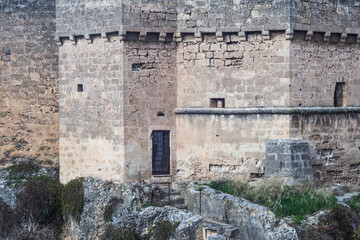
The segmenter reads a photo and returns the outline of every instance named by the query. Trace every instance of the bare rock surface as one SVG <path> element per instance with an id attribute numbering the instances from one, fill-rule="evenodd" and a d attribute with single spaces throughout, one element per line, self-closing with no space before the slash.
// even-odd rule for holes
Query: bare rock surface
<path id="1" fill-rule="evenodd" d="M 250 202 L 242 198 L 219 192 L 202 185 L 201 198 L 200 202 L 200 196 L 199 185 L 191 184 L 183 191 L 188 206 L 191 211 L 197 213 L 202 213 L 201 216 L 208 219 L 232 225 L 239 228 L 239 235 L 240 239 L 267 239 L 298 239 L 295 228 L 289 225 L 283 220 L 276 217 L 274 213 L 267 208 Z"/>

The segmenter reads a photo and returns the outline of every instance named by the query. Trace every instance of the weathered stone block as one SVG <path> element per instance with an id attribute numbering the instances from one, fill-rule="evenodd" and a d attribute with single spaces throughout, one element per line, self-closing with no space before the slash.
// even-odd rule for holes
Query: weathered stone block
<path id="1" fill-rule="evenodd" d="M 308 142 L 300 139 L 272 139 L 267 142 L 266 147 L 265 177 L 268 178 L 272 176 L 283 177 L 289 180 L 288 183 L 296 183 L 296 181 L 313 181 L 312 167 L 311 163 L 309 146 Z"/>

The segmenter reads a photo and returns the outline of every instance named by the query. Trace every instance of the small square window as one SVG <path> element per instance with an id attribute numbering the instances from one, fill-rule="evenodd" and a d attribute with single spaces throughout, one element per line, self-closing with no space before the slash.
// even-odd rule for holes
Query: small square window
<path id="1" fill-rule="evenodd" d="M 83 84 L 78 84 L 77 87 L 77 92 L 83 92 Z"/>
<path id="2" fill-rule="evenodd" d="M 211 98 L 210 101 L 210 107 L 213 108 L 225 108 L 225 99 L 223 98 Z"/>
<path id="3" fill-rule="evenodd" d="M 165 116 L 165 112 L 163 111 L 158 111 L 157 114 L 158 117 L 164 117 Z"/>

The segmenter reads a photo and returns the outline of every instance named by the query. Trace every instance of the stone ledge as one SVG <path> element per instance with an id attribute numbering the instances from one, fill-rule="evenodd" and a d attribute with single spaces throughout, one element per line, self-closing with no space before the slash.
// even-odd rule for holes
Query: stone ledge
<path id="1" fill-rule="evenodd" d="M 221 108 L 223 109 L 215 108 L 178 108 L 174 110 L 175 114 L 180 115 L 241 115 L 264 114 L 280 114 L 284 115 L 297 114 L 337 114 L 356 113 L 360 113 L 360 107 L 296 107 L 292 108 L 288 107 L 274 107 L 270 108 Z"/>
<path id="2" fill-rule="evenodd" d="M 216 28 L 203 30 L 187 29 L 155 28 L 147 28 L 122 26 L 119 29 L 115 28 L 92 29 L 82 32 L 56 32 L 55 41 L 60 46 L 64 43 L 62 42 L 69 40 L 76 44 L 78 38 L 84 37 L 91 43 L 92 38 L 100 36 L 106 40 L 109 36 L 113 36 L 117 35 L 121 36 L 121 41 L 148 41 L 146 36 L 153 34 L 158 35 L 150 41 L 166 42 L 166 38 L 168 42 L 202 42 L 204 34 L 215 34 L 217 42 L 235 42 L 235 43 L 247 41 L 247 36 L 250 34 L 261 33 L 263 36 L 265 41 L 272 39 L 272 33 L 277 32 L 283 32 L 285 40 L 292 40 L 295 33 L 304 32 L 288 28 L 282 30 L 278 29 L 276 30 L 272 28 L 263 30 L 255 29 L 240 29 L 242 30 L 227 28 L 223 28 L 222 31 L 217 31 Z M 353 29 L 343 32 L 334 30 L 333 32 L 329 31 L 325 32 L 309 30 L 305 31 L 305 35 L 302 40 L 309 41 L 313 40 L 314 33 L 318 33 L 323 34 L 323 42 L 329 42 L 330 38 L 332 34 L 341 34 L 341 37 L 332 43 L 346 43 L 353 44 L 360 43 L 360 29 Z M 136 37 L 133 36 L 128 39 L 129 35 L 135 33 Z M 232 40 L 225 40 L 225 36 L 229 36 L 227 37 Z"/>

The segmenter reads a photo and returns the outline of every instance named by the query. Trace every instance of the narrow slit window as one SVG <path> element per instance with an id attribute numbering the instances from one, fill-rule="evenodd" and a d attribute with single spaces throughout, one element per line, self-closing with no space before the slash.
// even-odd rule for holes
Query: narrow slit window
<path id="1" fill-rule="evenodd" d="M 210 107 L 213 108 L 225 108 L 225 99 L 223 98 L 211 98 L 210 101 Z"/>
<path id="2" fill-rule="evenodd" d="M 341 107 L 346 106 L 346 100 L 345 83 L 343 82 L 340 82 L 336 83 L 336 84 L 334 96 L 334 106 L 337 107 Z"/>
<path id="3" fill-rule="evenodd" d="M 78 84 L 77 87 L 77 92 L 83 92 L 83 84 Z"/>

